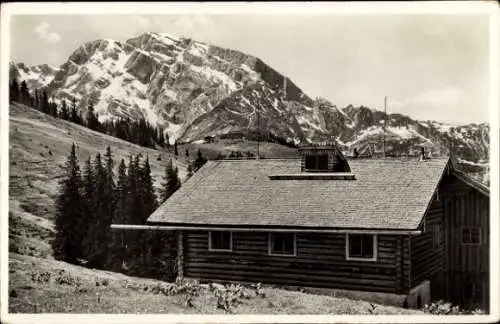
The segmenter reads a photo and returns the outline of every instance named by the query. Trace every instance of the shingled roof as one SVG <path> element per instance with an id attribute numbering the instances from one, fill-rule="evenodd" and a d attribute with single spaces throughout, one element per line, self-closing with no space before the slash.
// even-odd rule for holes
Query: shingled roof
<path id="1" fill-rule="evenodd" d="M 148 223 L 167 225 L 214 226 L 262 226 L 331 228 L 344 229 L 374 229 L 407 230 L 417 229 L 433 196 L 449 160 L 445 159 L 433 159 L 424 161 L 387 159 L 353 159 L 348 162 L 352 172 L 355 176 L 355 180 L 278 179 L 270 179 L 272 175 L 295 174 L 300 173 L 300 160 L 265 160 L 209 161 L 197 172 L 176 192 L 149 217 Z"/>

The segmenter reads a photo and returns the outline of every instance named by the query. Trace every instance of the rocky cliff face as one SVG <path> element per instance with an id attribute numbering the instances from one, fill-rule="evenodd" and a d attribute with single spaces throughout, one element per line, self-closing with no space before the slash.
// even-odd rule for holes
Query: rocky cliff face
<path id="1" fill-rule="evenodd" d="M 383 126 L 385 121 L 386 152 L 395 154 L 406 153 L 424 144 L 435 155 L 446 154 L 452 146 L 462 159 L 473 162 L 488 161 L 489 147 L 489 126 L 485 124 L 454 127 L 431 121 L 418 121 L 399 114 L 386 115 L 382 112 L 365 107 L 348 107 L 340 108 L 321 98 L 312 99 L 305 94 L 293 82 L 258 58 L 238 51 L 223 48 L 184 38 L 177 38 L 166 34 L 146 33 L 123 42 L 108 40 L 98 40 L 84 44 L 72 53 L 66 62 L 58 69 L 42 66 L 27 68 L 21 64 L 11 64 L 11 76 L 29 80 L 30 88 L 45 87 L 56 100 L 77 98 L 80 109 L 85 110 L 88 103 L 93 103 L 101 121 L 119 117 L 139 118 L 143 117 L 151 123 L 165 129 L 171 140 L 192 141 L 201 140 L 205 137 L 238 133 L 243 135 L 257 131 L 268 132 L 294 142 L 336 141 L 344 151 L 352 151 L 355 147 L 359 152 L 380 151 L 383 140 Z"/>
<path id="2" fill-rule="evenodd" d="M 36 89 L 44 87 L 49 84 L 57 73 L 59 69 L 50 66 L 46 64 L 37 65 L 29 67 L 22 63 L 17 63 L 11 60 L 9 67 L 9 81 L 15 78 L 20 81 L 25 80 L 29 89 Z"/>

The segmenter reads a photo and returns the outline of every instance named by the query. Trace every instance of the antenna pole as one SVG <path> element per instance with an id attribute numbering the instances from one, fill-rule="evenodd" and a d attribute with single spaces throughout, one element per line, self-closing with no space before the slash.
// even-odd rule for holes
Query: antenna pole
<path id="1" fill-rule="evenodd" d="M 387 119 L 387 96 L 385 96 L 384 99 L 384 116 L 383 133 L 383 157 L 387 156 L 386 155 L 386 150 L 385 146 L 386 138 L 386 131 L 385 131 Z"/>
<path id="2" fill-rule="evenodd" d="M 259 153 L 260 145 L 260 124 L 258 108 L 256 106 L 256 110 L 257 122 L 257 154 L 256 159 L 259 160 L 259 159 L 260 151 Z"/>

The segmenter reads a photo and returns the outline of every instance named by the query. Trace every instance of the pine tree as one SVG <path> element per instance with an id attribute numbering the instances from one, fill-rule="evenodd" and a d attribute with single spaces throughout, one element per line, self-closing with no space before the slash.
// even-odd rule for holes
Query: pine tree
<path id="1" fill-rule="evenodd" d="M 109 244 L 110 234 L 110 227 L 113 214 L 113 208 L 114 184 L 112 180 L 112 174 L 108 176 L 109 159 L 111 158 L 111 152 L 109 149 L 106 155 L 106 165 L 103 165 L 100 153 L 97 154 L 94 162 L 95 182 L 96 189 L 95 192 L 95 211 L 93 215 L 94 221 L 94 228 L 93 235 L 95 244 L 92 252 L 89 258 L 89 264 L 94 267 L 101 268 L 107 263 L 106 260 Z"/>
<path id="2" fill-rule="evenodd" d="M 83 255 L 82 246 L 82 239 L 84 235 L 82 227 L 83 205 L 83 200 L 81 192 L 81 177 L 78 159 L 76 155 L 76 147 L 73 142 L 70 154 L 66 163 L 63 178 L 60 183 L 60 189 L 56 201 L 56 218 L 55 222 L 56 234 L 52 244 L 54 255 L 56 259 L 76 264 Z"/>
<path id="3" fill-rule="evenodd" d="M 38 89 L 35 89 L 34 96 L 33 107 L 37 109 L 39 109 L 39 98 Z"/>
<path id="4" fill-rule="evenodd" d="M 126 167 L 124 159 L 122 159 L 118 169 L 118 176 L 115 194 L 115 206 L 113 216 L 113 224 L 127 224 L 127 205 L 126 207 L 128 191 L 128 181 L 126 171 Z M 118 270 L 120 269 L 122 264 L 126 261 L 127 258 L 125 242 L 126 244 L 126 237 L 124 232 L 122 230 L 118 231 L 112 232 L 112 241 L 110 249 L 112 258 L 108 263 L 113 269 Z"/>
<path id="5" fill-rule="evenodd" d="M 147 219 L 153 212 L 157 207 L 157 202 L 156 195 L 154 191 L 153 183 L 151 175 L 151 168 L 149 163 L 149 159 L 147 156 L 141 169 L 141 174 L 140 174 L 142 201 L 144 207 L 143 212 L 143 221 L 144 223 Z"/>
<path id="6" fill-rule="evenodd" d="M 57 104 L 52 100 L 49 104 L 49 115 L 53 116 L 54 117 L 58 118 L 58 113 Z"/>
<path id="7" fill-rule="evenodd" d="M 64 120 L 69 120 L 69 113 L 65 98 L 64 100 L 63 98 L 61 108 L 60 117 Z"/>
<path id="8" fill-rule="evenodd" d="M 25 80 L 24 79 L 21 83 L 19 95 L 20 95 L 20 100 L 23 104 L 28 105 L 30 105 L 31 101 L 31 96 L 30 98 L 29 90 L 27 86 L 27 84 Z"/>
<path id="9" fill-rule="evenodd" d="M 170 159 L 165 167 L 165 174 L 163 178 L 164 182 L 162 183 L 162 187 L 160 191 L 160 199 L 162 203 L 166 201 L 173 193 L 175 191 L 174 189 L 176 185 L 175 171 L 173 167 L 172 160 Z"/>
<path id="10" fill-rule="evenodd" d="M 95 241 L 95 227 L 96 223 L 94 215 L 96 207 L 96 197 L 95 192 L 96 188 L 95 179 L 95 175 L 90 155 L 85 164 L 82 181 L 83 185 L 83 202 L 84 208 L 83 229 L 86 233 L 82 242 L 86 261 L 93 254 Z"/>
<path id="11" fill-rule="evenodd" d="M 10 87 L 9 96 L 10 102 L 17 101 L 15 102 L 19 101 L 20 94 L 19 91 L 19 86 L 18 81 L 14 78 L 11 83 Z"/>
<path id="12" fill-rule="evenodd" d="M 190 164 L 188 164 L 187 171 L 187 178 L 190 178 L 192 175 L 193 174 L 192 169 L 192 165 Z"/>
<path id="13" fill-rule="evenodd" d="M 189 151 L 186 147 L 185 154 L 186 158 L 189 159 Z"/>
<path id="14" fill-rule="evenodd" d="M 43 91 L 42 96 L 42 112 L 49 114 L 50 112 L 50 105 L 48 100 L 48 96 L 46 91 Z"/>
<path id="15" fill-rule="evenodd" d="M 175 143 L 174 141 L 174 152 L 175 156 L 179 156 L 178 155 L 177 140 Z"/>
<path id="16" fill-rule="evenodd" d="M 98 132 L 100 127 L 97 115 L 94 111 L 94 108 L 92 103 L 89 103 L 86 119 L 87 125 L 87 127 Z"/>

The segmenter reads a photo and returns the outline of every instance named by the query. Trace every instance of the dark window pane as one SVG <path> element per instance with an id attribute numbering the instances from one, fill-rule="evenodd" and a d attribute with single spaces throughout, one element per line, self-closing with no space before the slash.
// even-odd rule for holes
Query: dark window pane
<path id="1" fill-rule="evenodd" d="M 215 232 L 211 232 L 211 249 L 230 250 L 231 248 L 231 234 L 230 232 L 218 231 L 213 231 Z"/>
<path id="2" fill-rule="evenodd" d="M 313 155 L 309 155 L 305 157 L 305 168 L 308 169 L 316 169 L 316 156 Z"/>
<path id="3" fill-rule="evenodd" d="M 467 244 L 480 244 L 481 242 L 481 229 L 478 227 L 471 227 L 469 228 L 463 228 L 462 231 L 462 243 Z"/>
<path id="4" fill-rule="evenodd" d="M 362 241 L 363 247 L 362 256 L 366 258 L 372 258 L 373 256 L 373 236 L 369 235 L 363 235 L 362 237 Z"/>
<path id="5" fill-rule="evenodd" d="M 271 233 L 271 253 L 276 254 L 294 254 L 294 248 L 295 240 L 294 234 L 286 233 Z"/>
<path id="6" fill-rule="evenodd" d="M 318 155 L 318 164 L 317 169 L 322 170 L 327 170 L 328 168 L 328 155 L 324 154 L 320 155 Z"/>
<path id="7" fill-rule="evenodd" d="M 351 257 L 362 257 L 362 235 L 349 235 L 349 253 Z"/>
<path id="8" fill-rule="evenodd" d="M 374 241 L 374 236 L 365 234 L 361 235 L 362 234 L 349 234 L 349 257 L 366 258 L 373 258 L 374 254 L 373 245 Z"/>

